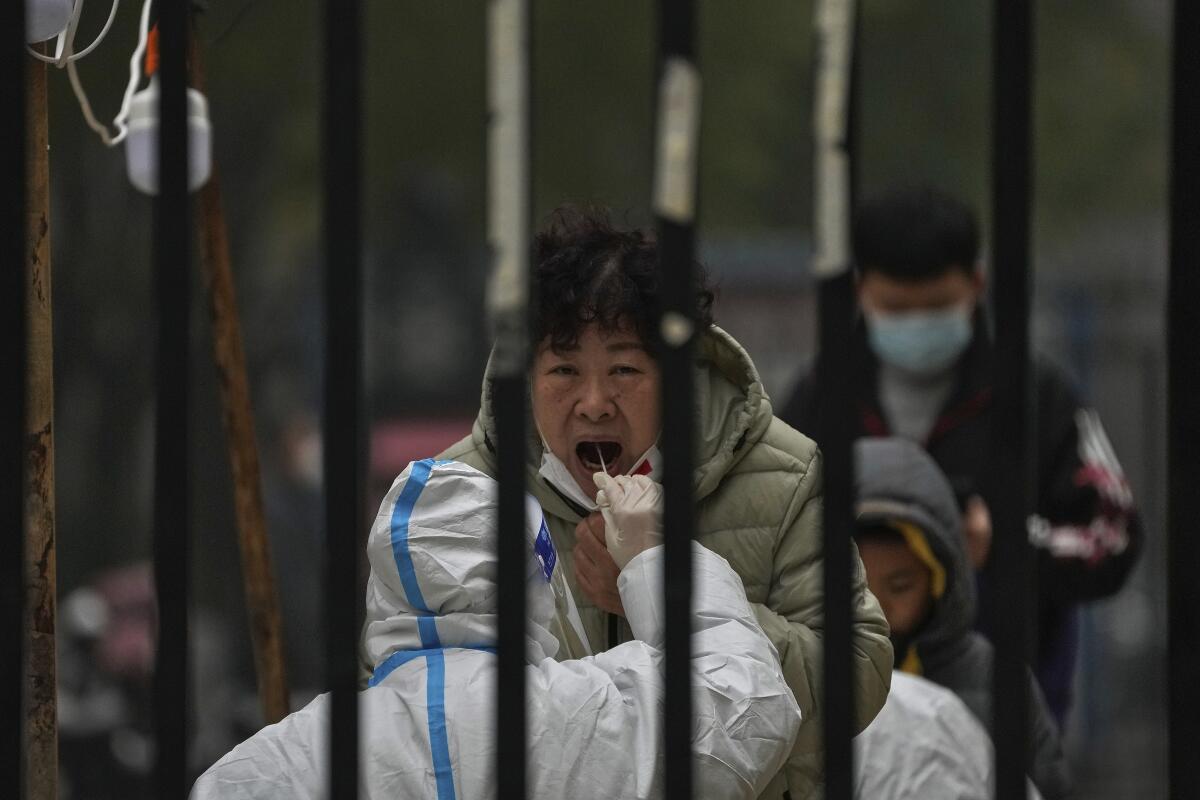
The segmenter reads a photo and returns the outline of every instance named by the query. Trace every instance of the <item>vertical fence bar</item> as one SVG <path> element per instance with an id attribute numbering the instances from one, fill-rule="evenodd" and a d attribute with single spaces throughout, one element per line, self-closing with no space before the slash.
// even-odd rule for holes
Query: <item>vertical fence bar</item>
<path id="1" fill-rule="evenodd" d="M 188 398 L 191 259 L 190 244 L 191 218 L 187 184 L 188 135 L 186 117 L 186 62 L 188 4 L 182 0 L 158 3 L 160 90 L 158 156 L 159 193 L 154 204 L 154 254 L 158 317 L 154 524 L 154 557 L 159 616 L 154 692 L 154 711 L 156 742 L 155 782 L 159 798 L 184 798 L 187 794 L 188 657 L 189 535 L 190 528 Z"/>
<path id="2" fill-rule="evenodd" d="M 994 713 L 993 735 L 996 748 L 996 797 L 1006 800 L 1025 798 L 1029 756 L 1028 658 L 1032 641 L 1031 599 L 1034 595 L 1033 555 L 1026 535 L 1028 515 L 1031 509 L 1033 444 L 1029 360 L 1031 108 L 1031 0 L 1007 0 L 994 4 L 992 202 L 992 253 L 996 338 L 994 376 L 995 393 L 992 428 L 992 472 L 988 501 L 995 530 L 993 587 L 1005 595 L 1004 610 L 992 621 L 995 630 Z"/>
<path id="3" fill-rule="evenodd" d="M 325 622 L 327 685 L 331 695 L 330 746 L 330 799 L 356 800 L 358 793 L 358 764 L 357 641 L 359 629 L 358 556 L 363 517 L 362 460 L 364 430 L 362 388 L 361 127 L 362 0 L 328 0 L 323 4 L 324 54 L 322 113 L 324 271 L 325 275 L 324 477 L 326 510 L 326 609 Z"/>
<path id="4" fill-rule="evenodd" d="M 25 72 L 28 58 L 24 49 L 25 3 L 9 2 L 0 13 L 0 26 L 9 42 L 0 49 L 0 124 L 6 146 L 0 149 L 0 271 L 0 360 L 4 374 L 0 384 L 0 536 L 4 573 L 0 583 L 0 614 L 4 615 L 2 631 L 7 643 L 0 657 L 0 795 L 15 798 L 24 797 L 24 664 L 27 651 L 23 585 L 25 557 L 24 492 L 24 457 L 26 356 L 26 299 L 23 264 L 25 257 Z"/>
<path id="5" fill-rule="evenodd" d="M 817 72 L 814 121 L 815 167 L 814 271 L 818 278 L 818 354 L 816 367 L 819 386 L 817 432 L 824 458 L 823 578 L 824 582 L 823 697 L 825 748 L 825 797 L 829 800 L 850 800 L 852 795 L 854 698 L 852 688 L 852 555 L 854 471 L 852 447 L 856 422 L 853 413 L 849 349 L 854 316 L 854 294 L 849 247 L 849 212 L 852 194 L 850 138 L 854 38 L 856 15 L 854 0 L 823 0 L 816 5 Z"/>
<path id="6" fill-rule="evenodd" d="M 701 86 L 695 51 L 695 10 L 693 0 L 660 0 L 658 22 L 658 100 L 653 205 L 658 231 L 662 276 L 660 325 L 664 470 L 665 717 L 664 721 L 665 797 L 678 799 L 693 797 L 690 743 L 692 722 L 690 648 L 692 578 L 690 552 L 694 526 L 693 437 L 694 354 L 697 334 L 694 241 Z"/>
<path id="7" fill-rule="evenodd" d="M 1200 27 L 1200 6 L 1186 0 L 1177 0 L 1174 7 L 1170 195 L 1170 265 L 1167 306 L 1168 390 L 1168 528 L 1167 532 L 1168 622 L 1169 797 L 1181 800 L 1194 794 L 1198 776 L 1194 744 L 1200 740 L 1200 694 L 1195 677 L 1200 673 L 1200 594 L 1193 571 L 1200 560 L 1200 547 L 1193 528 L 1200 512 L 1195 488 L 1200 485 L 1200 421 L 1200 371 L 1197 360 L 1194 303 L 1200 296 L 1200 170 L 1200 53 L 1193 36 Z"/>
<path id="8" fill-rule="evenodd" d="M 524 568 L 528 547 L 524 534 L 528 346 L 527 341 L 529 236 L 531 212 L 530 123 L 530 12 L 528 0 L 490 0 L 488 11 L 488 236 L 492 259 L 487 302 L 495 342 L 494 355 L 493 405 L 497 426 L 499 495 L 498 590 L 498 663 L 495 729 L 498 797 L 504 800 L 522 800 L 526 796 L 527 748 L 525 657 L 526 619 Z"/>

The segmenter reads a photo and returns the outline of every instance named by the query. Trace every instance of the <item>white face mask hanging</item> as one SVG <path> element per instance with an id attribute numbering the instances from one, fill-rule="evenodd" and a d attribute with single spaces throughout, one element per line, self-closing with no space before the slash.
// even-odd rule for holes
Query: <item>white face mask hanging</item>
<path id="1" fill-rule="evenodd" d="M 599 509 L 594 501 L 588 497 L 578 485 L 565 464 L 551 452 L 548 445 L 543 440 L 543 454 L 542 463 L 539 469 L 539 474 L 554 488 L 573 502 L 590 512 Z"/>

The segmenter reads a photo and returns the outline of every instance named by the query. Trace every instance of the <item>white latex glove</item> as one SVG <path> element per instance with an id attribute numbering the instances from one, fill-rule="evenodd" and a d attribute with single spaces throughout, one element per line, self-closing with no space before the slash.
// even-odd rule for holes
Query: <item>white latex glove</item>
<path id="1" fill-rule="evenodd" d="M 663 495 L 662 486 L 644 475 L 624 476 L 610 476 L 600 471 L 592 476 L 597 487 L 596 503 L 605 521 L 605 536 L 607 548 L 619 568 L 623 569 L 632 558 L 643 551 L 662 543 L 662 517 Z"/>

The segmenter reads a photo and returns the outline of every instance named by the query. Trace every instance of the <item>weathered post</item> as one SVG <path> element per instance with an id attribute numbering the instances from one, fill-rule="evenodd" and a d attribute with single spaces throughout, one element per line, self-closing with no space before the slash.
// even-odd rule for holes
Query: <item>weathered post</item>
<path id="1" fill-rule="evenodd" d="M 218 169 L 214 161 L 211 177 L 200 191 L 196 213 L 200 250 L 200 262 L 212 324 L 212 344 L 233 483 L 235 514 L 249 624 L 261 707 L 266 724 L 277 722 L 290 712 L 280 606 L 273 569 L 263 503 L 260 465 L 238 307 L 230 256 L 226 219 L 223 206 Z M 189 85 L 202 92 L 206 89 L 203 56 L 193 26 L 190 37 Z"/>
<path id="2" fill-rule="evenodd" d="M 26 294 L 27 354 L 25 429 L 25 600 L 28 618 L 29 651 L 25 677 L 28 683 L 25 740 L 28 798 L 52 800 L 57 797 L 57 726 L 55 625 L 56 613 L 56 568 L 53 404 L 54 398 L 50 227 L 49 222 L 49 158 L 46 63 L 31 60 L 26 67 L 26 138 L 24 152 L 26 177 L 25 290 Z"/>

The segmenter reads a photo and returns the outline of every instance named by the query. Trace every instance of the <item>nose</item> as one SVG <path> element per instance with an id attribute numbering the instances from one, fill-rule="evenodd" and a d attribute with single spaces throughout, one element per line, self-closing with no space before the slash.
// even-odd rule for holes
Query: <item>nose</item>
<path id="1" fill-rule="evenodd" d="M 615 417 L 616 409 L 611 389 L 603 379 L 593 378 L 586 382 L 576 403 L 575 413 L 590 422 L 599 422 Z"/>

